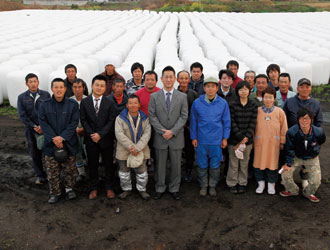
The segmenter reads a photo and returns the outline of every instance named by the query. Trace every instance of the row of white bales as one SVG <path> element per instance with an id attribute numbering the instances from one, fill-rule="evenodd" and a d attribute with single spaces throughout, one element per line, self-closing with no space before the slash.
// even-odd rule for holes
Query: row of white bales
<path id="1" fill-rule="evenodd" d="M 8 98 L 11 106 L 16 107 L 17 96 L 26 90 L 24 78 L 26 74 L 32 72 L 38 74 L 41 89 L 50 91 L 50 81 L 56 77 L 65 78 L 64 66 L 70 62 L 78 67 L 78 77 L 83 78 L 89 85 L 94 75 L 104 71 L 104 61 L 111 61 L 116 67 L 118 72 L 127 79 L 131 78 L 130 67 L 135 62 L 143 63 L 145 70 L 154 69 L 159 75 L 165 66 L 172 65 L 176 71 L 189 70 L 190 65 L 197 61 L 203 64 L 205 77 L 212 76 L 217 77 L 219 70 L 224 68 L 228 61 L 234 59 L 240 63 L 239 76 L 243 77 L 244 71 L 251 69 L 259 73 L 265 73 L 266 68 L 271 62 L 281 65 L 281 71 L 291 73 L 293 89 L 295 89 L 298 78 L 306 77 L 312 80 L 313 85 L 327 83 L 330 75 L 330 13 L 287 13 L 257 14 L 247 13 L 243 14 L 231 13 L 172 13 L 141 11 L 76 11 L 24 10 L 0 13 L 0 84 L 0 103 Z M 162 86 L 161 80 L 157 85 Z"/>

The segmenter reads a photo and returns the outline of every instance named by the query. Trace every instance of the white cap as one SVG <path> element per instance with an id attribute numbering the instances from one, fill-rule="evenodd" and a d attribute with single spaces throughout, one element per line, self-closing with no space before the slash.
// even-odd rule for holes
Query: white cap
<path id="1" fill-rule="evenodd" d="M 104 61 L 104 67 L 106 67 L 108 65 L 113 65 L 114 67 L 114 65 L 111 60 L 107 59 L 105 60 Z"/>

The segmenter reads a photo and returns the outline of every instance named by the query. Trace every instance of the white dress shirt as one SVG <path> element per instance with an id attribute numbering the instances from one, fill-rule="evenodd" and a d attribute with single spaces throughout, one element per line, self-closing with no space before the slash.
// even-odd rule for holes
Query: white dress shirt
<path id="1" fill-rule="evenodd" d="M 98 111 L 100 108 L 100 104 L 103 96 L 98 97 L 99 101 L 98 99 Z M 96 101 L 97 97 L 96 99 L 94 95 L 92 95 L 93 99 L 93 105 L 95 109 Z"/>
<path id="2" fill-rule="evenodd" d="M 163 90 L 165 97 L 165 102 L 166 104 L 167 94 L 167 93 L 171 93 L 170 98 L 170 103 L 172 100 L 173 95 L 174 89 L 173 87 L 171 91 L 168 91 L 163 88 Z"/>

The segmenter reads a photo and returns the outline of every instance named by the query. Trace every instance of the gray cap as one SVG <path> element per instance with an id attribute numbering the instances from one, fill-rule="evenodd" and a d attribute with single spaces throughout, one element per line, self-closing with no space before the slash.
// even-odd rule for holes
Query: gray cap
<path id="1" fill-rule="evenodd" d="M 310 80 L 306 78 L 303 78 L 298 81 L 297 86 L 302 86 L 300 85 L 306 84 L 310 86 L 312 85 Z"/>
<path id="2" fill-rule="evenodd" d="M 218 85 L 218 80 L 216 78 L 212 77 L 209 77 L 204 80 L 204 85 L 203 83 L 204 87 L 207 83 L 216 83 L 214 84 Z"/>

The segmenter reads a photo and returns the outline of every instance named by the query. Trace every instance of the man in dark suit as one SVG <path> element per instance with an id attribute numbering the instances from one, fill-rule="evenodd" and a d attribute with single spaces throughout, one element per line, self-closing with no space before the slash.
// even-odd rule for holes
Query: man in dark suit
<path id="1" fill-rule="evenodd" d="M 111 199 L 116 197 L 113 191 L 115 172 L 113 161 L 113 142 L 114 138 L 111 132 L 115 118 L 115 107 L 113 102 L 109 98 L 105 98 L 103 95 L 106 89 L 106 78 L 101 75 L 96 75 L 92 81 L 92 88 L 93 94 L 82 100 L 80 106 L 80 117 L 85 133 L 85 141 L 88 160 L 90 183 L 91 181 L 91 191 L 89 195 L 89 199 L 97 199 L 97 190 L 99 179 L 98 171 L 99 161 L 99 155 L 101 154 L 105 169 L 105 185 L 107 197 Z"/>
<path id="2" fill-rule="evenodd" d="M 188 116 L 188 111 L 187 98 L 186 94 L 180 92 L 173 87 L 176 80 L 175 71 L 172 66 L 168 66 L 163 69 L 161 79 L 163 83 L 163 89 L 150 95 L 149 110 L 148 108 L 150 122 L 155 132 L 154 137 L 154 144 L 156 155 L 156 168 L 155 179 L 156 183 L 155 188 L 156 190 L 155 199 L 160 199 L 166 188 L 165 180 L 166 178 L 166 168 L 168 157 L 170 158 L 171 165 L 171 169 L 169 187 L 169 191 L 175 200 L 180 200 L 179 192 L 181 177 L 181 160 L 182 150 L 184 147 L 184 126 L 186 123 Z"/>

